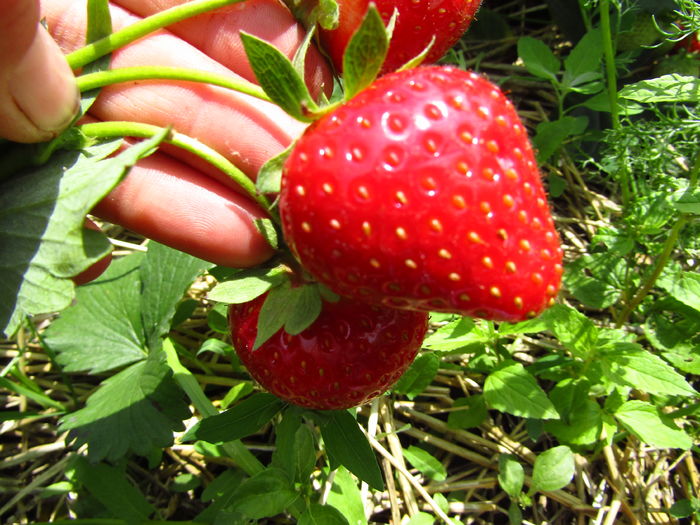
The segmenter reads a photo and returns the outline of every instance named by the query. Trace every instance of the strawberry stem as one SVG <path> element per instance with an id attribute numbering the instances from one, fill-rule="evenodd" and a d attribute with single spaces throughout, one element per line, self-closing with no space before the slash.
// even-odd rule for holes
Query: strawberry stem
<path id="1" fill-rule="evenodd" d="M 245 80 L 239 80 L 223 75 L 205 71 L 177 67 L 155 66 L 135 66 L 85 74 L 76 78 L 79 89 L 83 92 L 113 84 L 143 80 L 174 80 L 205 83 L 222 87 L 246 94 L 265 101 L 271 101 L 260 87 Z"/>
<path id="2" fill-rule="evenodd" d="M 223 7 L 243 1 L 244 0 L 195 0 L 154 14 L 83 47 L 67 55 L 68 64 L 74 69 L 80 68 L 140 38 L 165 27 L 194 16 Z"/>
<path id="3" fill-rule="evenodd" d="M 181 148 L 198 156 L 220 170 L 239 186 L 245 193 L 265 210 L 269 210 L 271 205 L 265 196 L 258 193 L 253 182 L 237 167 L 222 155 L 193 138 L 177 132 L 171 132 L 170 136 L 164 141 Z M 101 138 L 118 138 L 127 137 L 150 138 L 164 129 L 153 125 L 123 121 L 111 121 L 86 124 L 79 126 L 80 131 L 88 137 Z"/>

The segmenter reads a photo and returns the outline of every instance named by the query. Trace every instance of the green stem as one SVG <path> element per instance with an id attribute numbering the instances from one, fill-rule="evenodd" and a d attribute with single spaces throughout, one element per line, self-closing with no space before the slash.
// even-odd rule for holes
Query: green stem
<path id="1" fill-rule="evenodd" d="M 67 55 L 68 62 L 73 69 L 78 69 L 93 61 L 150 33 L 188 18 L 239 2 L 244 0 L 196 0 L 159 12 L 113 33 Z"/>
<path id="2" fill-rule="evenodd" d="M 171 339 L 165 339 L 163 346 L 167 362 L 173 372 L 175 380 L 185 392 L 198 412 L 204 417 L 218 415 L 218 411 L 204 393 L 194 375 L 180 363 L 175 346 Z M 239 440 L 224 443 L 221 448 L 248 474 L 252 476 L 264 470 L 264 466 Z"/>
<path id="3" fill-rule="evenodd" d="M 238 168 L 222 155 L 211 148 L 192 138 L 173 131 L 166 142 L 181 148 L 198 156 L 220 170 L 232 180 L 252 199 L 266 211 L 270 210 L 270 203 L 264 196 L 258 193 L 253 182 Z M 86 124 L 79 126 L 80 131 L 89 137 L 106 138 L 136 137 L 141 138 L 149 138 L 161 132 L 163 128 L 153 125 L 123 121 L 112 121 Z"/>
<path id="4" fill-rule="evenodd" d="M 156 66 L 137 66 L 90 73 L 77 77 L 78 88 L 83 92 L 113 84 L 143 80 L 175 80 L 205 83 L 226 88 L 255 97 L 262 100 L 271 101 L 260 87 L 245 80 L 237 80 L 224 75 L 205 71 L 174 67 Z"/>
<path id="5" fill-rule="evenodd" d="M 609 0 L 600 0 L 600 21 L 605 61 L 607 90 L 608 94 L 611 114 L 612 126 L 614 130 L 618 130 L 621 125 L 619 112 L 617 82 L 617 75 L 615 57 L 615 51 L 612 39 L 612 28 L 610 14 L 610 4 Z M 623 164 L 618 174 L 620 179 L 623 209 L 627 209 L 631 196 L 629 174 L 627 165 Z"/>
<path id="6" fill-rule="evenodd" d="M 662 252 L 659 256 L 652 272 L 647 278 L 642 286 L 622 311 L 616 324 L 619 328 L 626 323 L 630 315 L 641 303 L 651 290 L 670 260 L 672 254 L 681 231 L 689 221 L 687 215 L 682 215 L 674 225 L 665 242 Z"/>

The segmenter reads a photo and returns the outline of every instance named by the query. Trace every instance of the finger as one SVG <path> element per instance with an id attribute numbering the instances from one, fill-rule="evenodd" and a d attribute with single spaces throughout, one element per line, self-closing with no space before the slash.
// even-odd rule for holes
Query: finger
<path id="1" fill-rule="evenodd" d="M 129 120 L 163 126 L 172 125 L 176 131 L 196 138 L 224 155 L 250 176 L 254 177 L 262 164 L 282 151 L 303 132 L 305 125 L 295 120 L 273 104 L 234 91 L 203 84 L 166 81 L 150 81 L 137 83 L 116 85 L 104 89 L 90 111 L 101 120 Z M 114 53 L 112 59 L 112 68 L 142 65 L 159 65 L 192 68 L 229 75 L 233 78 L 241 78 L 197 49 L 165 30 L 138 41 Z M 51 32 L 64 50 L 68 51 L 80 46 L 84 38 L 85 14 L 85 3 L 73 0 L 53 0 L 42 4 L 42 13 L 47 19 Z M 114 27 L 119 28 L 134 22 L 137 18 L 120 8 L 114 6 L 112 13 Z"/>
<path id="2" fill-rule="evenodd" d="M 255 205 L 243 196 L 209 177 L 161 153 L 156 153 L 136 164 L 126 177 L 93 211 L 95 215 L 159 242 L 217 264 L 236 268 L 253 266 L 264 261 L 272 255 L 272 249 L 255 227 L 253 220 L 266 216 Z"/>
<path id="3" fill-rule="evenodd" d="M 3 4 L 0 19 L 0 136 L 13 141 L 24 142 L 37 142 L 51 139 L 68 126 L 78 111 L 79 101 L 75 79 L 60 49 L 39 23 L 38 1 L 6 0 Z"/>
<path id="4" fill-rule="evenodd" d="M 211 57 L 250 81 L 256 82 L 255 76 L 247 59 L 240 36 L 241 31 L 254 35 L 270 43 L 291 59 L 297 51 L 305 36 L 305 30 L 295 19 L 289 10 L 278 0 L 247 0 L 218 10 L 183 21 L 168 28 L 171 31 L 204 52 Z M 333 83 L 330 67 L 317 49 L 312 46 L 309 50 L 305 66 L 306 79 L 313 96 L 317 97 L 323 90 L 327 96 L 331 94 Z M 165 9 L 185 3 L 189 0 L 116 0 L 119 5 L 143 17 Z"/>

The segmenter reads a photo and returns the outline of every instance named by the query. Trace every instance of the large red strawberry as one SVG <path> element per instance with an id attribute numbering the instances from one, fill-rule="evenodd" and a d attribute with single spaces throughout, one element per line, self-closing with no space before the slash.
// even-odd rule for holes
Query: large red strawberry
<path id="1" fill-rule="evenodd" d="M 313 324 L 298 335 L 292 336 L 281 329 L 257 349 L 253 350 L 260 310 L 266 296 L 262 296 L 250 302 L 229 307 L 229 313 L 232 341 L 238 355 L 252 376 L 268 391 L 294 404 L 310 408 L 324 410 L 348 408 L 362 404 L 383 393 L 396 382 L 412 362 L 420 348 L 427 329 L 427 314 L 398 310 L 342 299 L 334 303 L 325 303 L 322 312 Z"/>
<path id="2" fill-rule="evenodd" d="M 382 72 L 394 71 L 424 50 L 435 36 L 435 41 L 425 61 L 430 64 L 442 57 L 448 49 L 454 45 L 468 28 L 481 4 L 481 0 L 373 0 L 386 24 L 390 21 L 395 8 L 399 11 L 387 57 Z M 342 60 L 344 51 L 351 37 L 360 25 L 371 0 L 338 0 L 339 14 L 339 24 L 336 30 L 321 30 L 321 40 L 324 48 L 331 58 L 338 71 L 342 71 Z"/>
<path id="3" fill-rule="evenodd" d="M 479 75 L 451 67 L 430 66 L 389 74 L 309 127 L 295 146 L 284 167 L 279 205 L 285 237 L 296 257 L 313 276 L 339 294 L 379 304 L 412 309 L 454 312 L 477 317 L 513 321 L 534 316 L 552 303 L 560 287 L 562 252 L 527 133 L 511 103 L 495 85 Z"/>

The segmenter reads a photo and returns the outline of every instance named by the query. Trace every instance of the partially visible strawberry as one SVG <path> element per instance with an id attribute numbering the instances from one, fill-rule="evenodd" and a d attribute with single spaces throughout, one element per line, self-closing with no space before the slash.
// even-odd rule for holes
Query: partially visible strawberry
<path id="1" fill-rule="evenodd" d="M 468 28 L 481 4 L 481 0 L 373 0 L 386 25 L 391 18 L 395 8 L 399 11 L 387 57 L 382 70 L 384 73 L 394 71 L 424 50 L 435 36 L 435 41 L 425 60 L 426 64 L 435 62 L 445 54 L 459 39 Z M 343 54 L 351 37 L 360 25 L 371 0 L 338 0 L 339 14 L 339 26 L 333 30 L 321 30 L 320 35 L 323 46 L 339 73 L 343 68 Z"/>
<path id="2" fill-rule="evenodd" d="M 311 125 L 295 146 L 283 169 L 280 211 L 285 238 L 299 261 L 314 277 L 340 295 L 400 308 L 447 312 L 514 322 L 537 314 L 553 302 L 561 284 L 562 252 L 527 133 L 512 105 L 495 85 L 478 75 L 450 67 L 428 66 L 386 75 L 339 108 Z"/>
<path id="3" fill-rule="evenodd" d="M 427 314 L 403 311 L 342 299 L 334 303 L 324 303 L 322 312 L 313 324 L 298 335 L 292 336 L 281 329 L 254 351 L 253 346 L 257 335 L 258 317 L 266 294 L 248 303 L 233 305 L 229 308 L 229 320 L 234 348 L 251 375 L 268 391 L 291 403 L 309 408 L 324 410 L 348 408 L 362 404 L 383 393 L 396 382 L 412 362 L 420 348 L 427 329 Z"/>
<path id="4" fill-rule="evenodd" d="M 700 54 L 700 30 L 690 35 L 679 42 L 677 46 L 680 49 L 685 49 L 689 53 L 696 54 Z"/>

